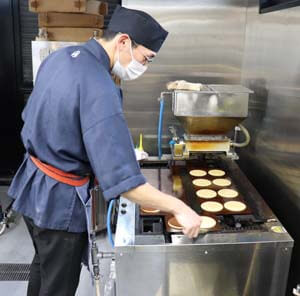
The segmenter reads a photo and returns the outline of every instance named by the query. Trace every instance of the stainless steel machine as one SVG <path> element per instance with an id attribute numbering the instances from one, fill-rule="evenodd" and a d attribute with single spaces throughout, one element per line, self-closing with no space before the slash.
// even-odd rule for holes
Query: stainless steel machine
<path id="1" fill-rule="evenodd" d="M 173 135 L 174 146 L 172 144 L 172 155 L 173 159 L 189 159 L 191 154 L 206 152 L 212 153 L 217 152 L 225 152 L 227 156 L 238 159 L 237 155 L 234 151 L 234 147 L 241 147 L 246 146 L 249 142 L 249 135 L 244 127 L 238 124 L 248 116 L 248 106 L 249 94 L 253 92 L 240 85 L 204 85 L 200 91 L 192 91 L 176 90 L 171 93 L 172 97 L 172 109 L 174 114 L 182 124 L 185 132 L 182 140 L 178 137 L 174 127 L 169 128 Z M 246 137 L 245 143 L 235 143 L 236 138 L 232 141 L 226 134 L 239 125 Z"/>
<path id="2" fill-rule="evenodd" d="M 166 213 L 144 213 L 138 206 L 122 197 L 119 201 L 117 227 L 115 240 L 116 278 L 117 296 L 166 296 L 197 295 L 214 296 L 218 295 L 238 296 L 242 295 L 269 296 L 285 295 L 288 272 L 293 244 L 293 240 L 240 169 L 234 160 L 237 156 L 233 149 L 237 139 L 232 140 L 226 135 L 247 117 L 249 90 L 241 86 L 225 85 L 206 85 L 203 91 L 195 92 L 177 90 L 171 93 L 173 114 L 183 123 L 184 135 L 180 135 L 173 130 L 172 153 L 169 161 L 156 163 L 158 167 L 144 168 L 143 173 L 151 184 L 161 190 L 183 200 L 201 215 L 213 217 L 217 223 L 215 227 L 200 234 L 198 238 L 192 240 L 183 235 L 180 230 L 171 226 L 168 222 L 171 217 Z M 239 212 L 224 210 L 212 213 L 203 209 L 201 199 L 196 194 L 198 189 L 193 182 L 194 178 L 189 172 L 195 169 L 205 170 L 207 179 L 214 179 L 206 173 L 212 169 L 218 169 L 224 172 L 223 178 L 230 180 L 230 188 L 238 192 L 237 199 L 244 202 L 246 209 Z M 213 200 L 222 203 L 227 202 L 219 194 L 218 189 L 211 183 L 206 188 L 218 192 Z M 246 140 L 241 146 L 246 145 L 250 139 Z"/>

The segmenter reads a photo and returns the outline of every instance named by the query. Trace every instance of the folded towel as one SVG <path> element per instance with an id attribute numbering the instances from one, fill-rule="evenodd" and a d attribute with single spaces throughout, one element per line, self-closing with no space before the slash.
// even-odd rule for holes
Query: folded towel
<path id="1" fill-rule="evenodd" d="M 167 83 L 166 86 L 168 90 L 186 90 L 197 91 L 201 91 L 203 87 L 203 84 L 199 83 L 191 83 L 184 80 L 178 80 L 176 81 L 172 81 Z"/>

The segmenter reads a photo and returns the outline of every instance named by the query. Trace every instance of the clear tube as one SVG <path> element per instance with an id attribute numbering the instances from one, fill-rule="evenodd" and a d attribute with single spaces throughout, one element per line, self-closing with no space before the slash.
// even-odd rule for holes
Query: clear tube
<path id="1" fill-rule="evenodd" d="M 100 287 L 100 279 L 95 279 L 95 284 L 96 296 L 101 296 Z"/>

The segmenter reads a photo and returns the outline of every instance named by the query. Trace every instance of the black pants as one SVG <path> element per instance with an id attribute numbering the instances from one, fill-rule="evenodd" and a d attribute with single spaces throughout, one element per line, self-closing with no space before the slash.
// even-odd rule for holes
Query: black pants
<path id="1" fill-rule="evenodd" d="M 72 233 L 64 231 L 45 229 L 36 226 L 30 218 L 24 216 L 24 219 L 32 239 L 35 251 L 35 255 L 32 262 L 30 270 L 30 276 L 27 293 L 27 296 L 74 296 L 79 282 L 81 267 L 81 261 L 84 250 L 87 245 L 88 241 L 87 233 Z"/>

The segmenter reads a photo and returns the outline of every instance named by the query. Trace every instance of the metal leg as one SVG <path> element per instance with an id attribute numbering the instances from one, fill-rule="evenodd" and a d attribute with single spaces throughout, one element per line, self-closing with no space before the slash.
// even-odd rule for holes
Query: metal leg
<path id="1" fill-rule="evenodd" d="M 114 259 L 114 253 L 108 252 L 99 252 L 98 246 L 96 240 L 96 233 L 98 229 L 97 220 L 96 218 L 97 210 L 96 208 L 100 205 L 96 201 L 97 197 L 99 200 L 99 188 L 95 187 L 91 192 L 92 200 L 92 219 L 90 236 L 91 246 L 91 257 L 93 272 L 93 276 L 95 288 L 96 296 L 100 296 L 101 295 L 100 288 L 100 277 L 101 279 L 100 270 L 100 259 L 105 259 L 110 258 Z M 111 295 L 112 296 L 115 294 Z"/>
<path id="2" fill-rule="evenodd" d="M 91 253 L 91 257 L 93 269 L 93 274 L 96 296 L 100 296 L 100 264 L 98 256 L 98 247 L 96 241 L 96 236 L 95 232 L 92 232 L 91 235 L 92 242 Z"/>
<path id="3" fill-rule="evenodd" d="M 10 218 L 11 218 L 13 213 L 12 208 L 13 200 L 9 205 L 5 211 L 4 213 L 0 204 L 0 235 L 2 235 L 9 226 L 10 221 L 11 223 Z"/>
<path id="4" fill-rule="evenodd" d="M 110 259 L 114 260 L 115 254 L 111 252 L 99 252 L 98 247 L 96 241 L 96 236 L 94 231 L 91 235 L 92 242 L 91 255 L 93 270 L 93 275 L 96 293 L 96 296 L 100 296 L 100 259 Z M 110 296 L 114 296 L 115 295 L 115 291 L 116 290 L 112 289 L 112 294 L 110 294 Z"/>

